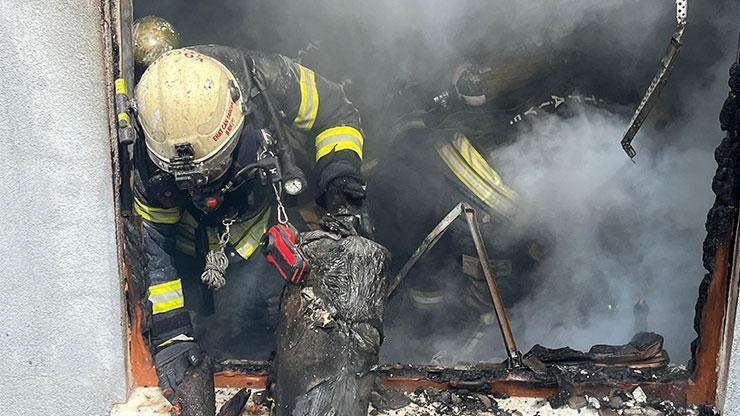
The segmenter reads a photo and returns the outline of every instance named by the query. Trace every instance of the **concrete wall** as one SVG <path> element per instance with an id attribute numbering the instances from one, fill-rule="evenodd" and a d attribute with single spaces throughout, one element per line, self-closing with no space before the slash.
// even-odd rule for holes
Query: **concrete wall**
<path id="1" fill-rule="evenodd" d="M 0 0 L 0 415 L 108 415 L 113 402 L 125 399 L 126 389 L 121 301 L 114 226 L 114 200 L 112 187 L 103 43 L 98 0 Z"/>

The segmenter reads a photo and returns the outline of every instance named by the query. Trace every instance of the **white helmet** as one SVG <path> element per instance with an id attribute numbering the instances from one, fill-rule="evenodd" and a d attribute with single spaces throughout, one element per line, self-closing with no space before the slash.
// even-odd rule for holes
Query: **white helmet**
<path id="1" fill-rule="evenodd" d="M 147 68 L 135 89 L 135 97 L 138 108 L 138 119 L 143 130 L 147 149 L 150 157 L 158 167 L 174 175 L 179 187 L 186 189 L 204 185 L 221 177 L 229 168 L 233 151 L 236 146 L 245 119 L 242 105 L 243 95 L 240 91 L 235 76 L 219 61 L 190 49 L 184 48 L 165 52 Z"/>

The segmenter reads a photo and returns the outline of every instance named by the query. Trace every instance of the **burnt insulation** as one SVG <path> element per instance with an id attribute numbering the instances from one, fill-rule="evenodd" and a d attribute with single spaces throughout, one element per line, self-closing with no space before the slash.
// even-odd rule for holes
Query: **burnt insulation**
<path id="1" fill-rule="evenodd" d="M 357 235 L 353 228 L 335 217 L 326 217 L 322 226 L 324 230 L 312 231 L 301 235 L 301 246 L 312 267 L 304 286 L 290 285 L 284 290 L 277 339 L 277 349 L 272 372 L 277 385 L 272 389 L 277 405 L 276 416 L 300 415 L 309 416 L 333 415 L 356 416 L 367 415 L 370 394 L 376 377 L 371 369 L 378 364 L 378 355 L 382 337 L 382 322 L 390 253 L 383 246 Z"/>
<path id="2" fill-rule="evenodd" d="M 740 126 L 740 98 L 740 66 L 736 63 L 730 69 L 730 93 L 720 113 L 720 122 L 722 130 L 728 133 L 715 150 L 715 159 L 718 165 L 712 184 L 712 190 L 716 196 L 714 204 L 707 214 L 706 228 L 707 234 L 703 244 L 703 265 L 707 271 L 701 283 L 695 309 L 694 328 L 698 336 L 691 344 L 691 352 L 692 358 L 688 365 L 691 372 L 695 369 L 695 356 L 701 333 L 701 315 L 707 300 L 708 292 L 714 270 L 714 263 L 717 249 L 725 234 L 732 226 L 737 216 L 736 207 L 736 202 L 738 198 L 737 180 L 738 166 L 738 130 Z"/>

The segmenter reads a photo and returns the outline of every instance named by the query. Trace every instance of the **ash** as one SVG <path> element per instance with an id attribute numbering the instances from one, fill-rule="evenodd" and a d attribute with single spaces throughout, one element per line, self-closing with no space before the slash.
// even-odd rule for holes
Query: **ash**
<path id="1" fill-rule="evenodd" d="M 435 389 L 418 389 L 413 393 L 394 393 L 403 397 L 407 404 L 397 398 L 390 400 L 392 404 L 388 406 L 388 401 L 380 401 L 374 399 L 369 416 L 413 416 L 470 415 L 491 416 L 496 415 L 519 416 L 658 416 L 714 416 L 719 414 L 713 407 L 701 405 L 680 406 L 672 402 L 649 397 L 639 387 L 630 392 L 615 388 L 610 394 L 603 397 L 596 397 L 585 395 L 571 395 L 564 390 L 546 399 L 510 397 L 503 393 L 495 393 L 486 394 L 470 392 L 464 390 L 450 391 L 442 391 Z"/>
<path id="2" fill-rule="evenodd" d="M 369 416 L 390 415 L 400 416 L 415 415 L 423 416 L 444 415 L 513 415 L 514 413 L 501 408 L 496 397 L 503 398 L 503 395 L 475 393 L 463 390 L 448 391 L 431 388 L 429 389 L 418 389 L 413 393 L 402 393 L 390 391 L 383 392 L 384 397 L 389 393 L 400 394 L 405 400 L 406 406 L 394 408 L 393 403 L 399 403 L 403 404 L 404 400 L 398 398 L 378 403 L 377 396 L 373 396 L 372 405 Z"/>

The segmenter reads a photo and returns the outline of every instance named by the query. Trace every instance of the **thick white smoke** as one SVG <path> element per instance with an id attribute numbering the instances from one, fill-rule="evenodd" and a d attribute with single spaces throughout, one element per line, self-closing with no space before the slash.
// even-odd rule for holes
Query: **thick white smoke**
<path id="1" fill-rule="evenodd" d="M 511 310 L 514 327 L 520 335 L 522 345 L 528 347 L 535 343 L 586 349 L 596 343 L 624 343 L 633 335 L 633 305 L 643 297 L 650 307 L 648 329 L 665 335 L 670 350 L 681 359 L 687 359 L 697 286 L 703 274 L 700 259 L 705 214 L 713 202 L 710 186 L 714 163 L 709 146 L 701 149 L 683 147 L 681 142 L 692 138 L 677 136 L 656 155 L 641 151 L 638 164 L 634 164 L 622 153 L 617 140 L 623 133 L 627 120 L 602 110 L 584 108 L 577 116 L 566 120 L 555 117 L 539 121 L 513 145 L 496 152 L 492 158 L 513 187 L 520 190 L 522 208 L 516 220 L 522 227 L 536 226 L 549 238 L 544 243 L 547 256 L 536 272 L 538 284 L 530 296 Z M 644 141 L 658 133 L 647 129 L 640 138 Z"/>

